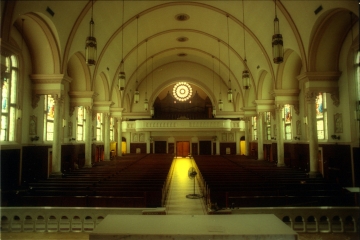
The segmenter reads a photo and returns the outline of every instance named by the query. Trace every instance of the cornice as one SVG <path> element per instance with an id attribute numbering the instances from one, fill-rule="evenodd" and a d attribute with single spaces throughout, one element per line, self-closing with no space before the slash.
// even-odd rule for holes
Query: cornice
<path id="1" fill-rule="evenodd" d="M 305 72 L 297 76 L 297 79 L 300 81 L 304 80 L 307 81 L 338 81 L 339 77 L 341 76 L 341 72 L 337 71 L 333 72 Z"/>

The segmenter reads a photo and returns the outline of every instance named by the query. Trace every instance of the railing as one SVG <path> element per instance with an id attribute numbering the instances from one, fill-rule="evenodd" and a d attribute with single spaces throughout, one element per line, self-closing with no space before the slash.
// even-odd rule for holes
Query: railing
<path id="1" fill-rule="evenodd" d="M 244 121 L 232 121 L 228 119 L 222 120 L 210 119 L 212 120 L 147 120 L 125 121 L 122 122 L 122 131 L 126 132 L 131 131 L 170 131 L 168 130 L 174 131 L 195 130 L 199 131 L 203 130 L 205 131 L 209 129 L 223 131 L 232 131 L 230 130 L 239 131 L 244 131 Z"/>
<path id="2" fill-rule="evenodd" d="M 96 227 L 108 214 L 127 215 L 148 215 L 149 212 L 161 215 L 165 213 L 165 208 L 92 208 L 66 207 L 6 207 L 0 208 L 1 214 L 1 232 L 92 232 Z"/>
<path id="3" fill-rule="evenodd" d="M 1 232 L 92 232 L 96 227 L 108 214 L 127 215 L 145 215 L 152 214 L 162 215 L 166 214 L 165 208 L 67 208 L 45 207 L 6 207 L 1 209 Z M 249 208 L 227 209 L 232 214 L 274 214 L 296 232 L 319 232 L 324 233 L 347 232 L 358 232 L 359 216 L 360 211 L 359 207 L 268 207 L 266 208 Z"/>

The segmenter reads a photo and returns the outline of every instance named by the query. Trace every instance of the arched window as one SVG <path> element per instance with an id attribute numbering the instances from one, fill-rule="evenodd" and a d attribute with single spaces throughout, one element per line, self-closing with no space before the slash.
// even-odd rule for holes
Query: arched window
<path id="1" fill-rule="evenodd" d="M 15 141 L 15 130 L 16 120 L 17 98 L 18 71 L 18 62 L 16 57 L 12 55 L 13 56 L 5 56 L 7 57 L 2 56 L 2 58 L 5 58 L 5 71 L 3 74 L 2 72 L 1 81 L 2 88 L 1 93 L 2 104 L 1 111 L 1 126 L 0 141 Z"/>

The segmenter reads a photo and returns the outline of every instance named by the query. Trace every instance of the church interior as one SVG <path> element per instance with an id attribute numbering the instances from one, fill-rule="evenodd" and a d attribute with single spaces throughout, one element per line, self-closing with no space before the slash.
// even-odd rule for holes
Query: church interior
<path id="1" fill-rule="evenodd" d="M 359 3 L 354 0 L 242 0 L 160 1 L 140 0 L 11 1 L 5 0 L 1 2 L 1 130 L 0 134 L 1 154 L 1 234 L 9 239 L 47 239 L 52 233 L 54 238 L 101 239 L 102 235 L 95 236 L 111 215 L 167 215 L 160 218 L 188 215 L 228 219 L 245 214 L 273 214 L 295 234 L 286 239 L 339 239 L 339 236 L 357 240 L 360 224 L 360 92 Z M 207 230 L 216 235 L 225 232 L 224 227 Z"/>

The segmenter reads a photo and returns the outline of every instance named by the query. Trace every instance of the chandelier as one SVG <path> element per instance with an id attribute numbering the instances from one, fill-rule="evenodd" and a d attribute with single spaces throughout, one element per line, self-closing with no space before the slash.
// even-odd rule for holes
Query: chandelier
<path id="1" fill-rule="evenodd" d="M 95 24 L 93 20 L 93 2 L 92 0 L 91 13 L 91 17 L 89 29 L 89 35 L 86 39 L 85 52 L 85 56 L 86 64 L 90 66 L 95 65 L 96 61 L 97 53 L 97 43 L 96 38 L 92 35 L 94 35 L 94 24 Z"/>

